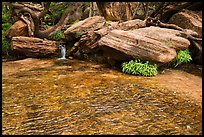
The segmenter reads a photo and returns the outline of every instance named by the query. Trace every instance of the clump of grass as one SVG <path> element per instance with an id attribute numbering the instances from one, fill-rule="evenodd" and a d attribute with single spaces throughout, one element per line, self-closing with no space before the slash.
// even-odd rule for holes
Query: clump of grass
<path id="1" fill-rule="evenodd" d="M 189 62 L 192 60 L 190 51 L 188 50 L 190 49 L 185 49 L 187 50 L 182 50 L 178 51 L 176 57 L 171 61 L 171 65 L 174 67 L 176 67 L 181 64 Z"/>
<path id="2" fill-rule="evenodd" d="M 150 61 L 146 61 L 146 62 L 139 59 L 134 59 L 136 60 L 132 60 L 128 62 L 124 62 L 122 65 L 122 72 L 129 74 L 135 75 L 148 76 L 155 76 L 157 73 L 157 65 L 155 64 L 153 65 L 148 62 Z"/>
<path id="3" fill-rule="evenodd" d="M 49 40 L 53 40 L 58 41 L 62 39 L 63 37 L 64 39 L 64 35 L 63 32 L 59 31 L 56 32 L 56 33 L 48 37 Z"/>

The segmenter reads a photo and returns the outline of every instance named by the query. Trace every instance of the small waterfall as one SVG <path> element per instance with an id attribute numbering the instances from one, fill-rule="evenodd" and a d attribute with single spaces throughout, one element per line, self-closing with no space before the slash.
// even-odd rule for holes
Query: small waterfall
<path id="1" fill-rule="evenodd" d="M 59 49 L 61 50 L 61 58 L 58 58 L 58 60 L 66 60 L 66 56 L 65 58 L 66 54 L 66 49 L 65 45 L 59 45 Z"/>

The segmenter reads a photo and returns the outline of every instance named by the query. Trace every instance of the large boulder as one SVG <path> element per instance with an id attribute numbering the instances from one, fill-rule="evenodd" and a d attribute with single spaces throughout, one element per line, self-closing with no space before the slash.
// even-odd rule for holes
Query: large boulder
<path id="1" fill-rule="evenodd" d="M 108 34 L 110 31 L 115 29 L 120 30 L 132 30 L 141 28 L 146 27 L 146 25 L 145 21 L 138 19 L 134 19 L 136 20 L 131 20 L 124 22 L 105 22 L 104 26 L 99 29 L 95 27 L 95 30 L 94 28 L 90 29 L 87 30 L 85 34 L 80 37 L 80 40 L 74 45 L 78 45 L 76 46 L 79 47 L 80 52 L 84 53 L 88 53 L 92 52 L 94 48 L 97 48 L 98 44 L 98 40 L 100 40 L 100 38 Z M 74 29 L 80 30 L 84 28 L 78 25 L 77 25 L 78 27 Z M 90 25 L 92 25 L 91 23 Z"/>
<path id="2" fill-rule="evenodd" d="M 202 11 L 197 12 L 188 10 L 186 10 L 181 12 L 180 12 L 173 15 L 170 19 L 168 23 L 171 23 L 176 25 L 184 29 L 190 29 L 198 33 L 199 37 L 202 37 Z"/>
<path id="3" fill-rule="evenodd" d="M 194 31 L 197 32 L 198 36 L 201 37 L 202 37 L 202 11 L 194 11 L 187 10 L 180 12 L 173 15 L 169 21 L 169 23 L 171 23 L 175 24 L 184 29 L 189 29 Z M 193 47 L 189 47 L 192 49 L 193 53 L 192 58 L 193 56 L 193 61 L 197 64 L 203 65 L 202 64 L 202 50 L 200 50 L 197 49 Z M 199 46 L 202 48 L 202 41 L 197 41 Z"/>
<path id="4" fill-rule="evenodd" d="M 7 34 L 7 37 L 11 39 L 13 38 L 11 37 L 22 36 L 28 36 L 28 27 L 26 23 L 21 20 L 19 20 L 13 24 L 10 28 Z"/>
<path id="5" fill-rule="evenodd" d="M 77 22 L 79 23 L 74 24 L 65 31 L 64 33 L 67 40 L 68 41 L 74 40 L 74 39 L 78 38 L 89 31 L 93 31 L 101 28 L 105 25 L 105 21 L 104 17 L 98 16 L 92 16 L 94 17 L 90 17 L 84 20 Z"/>
<path id="6" fill-rule="evenodd" d="M 98 41 L 99 45 L 103 50 L 105 48 L 103 47 L 108 47 L 115 50 L 122 52 L 123 54 L 123 60 L 125 60 L 131 56 L 133 58 L 137 57 L 142 58 L 156 62 L 162 63 L 166 63 L 170 61 L 176 57 L 176 51 L 179 50 L 189 48 L 187 47 L 191 44 L 190 43 L 187 39 L 177 36 L 180 32 L 181 31 L 176 30 L 163 28 L 155 27 L 146 27 L 128 31 L 120 30 L 113 30 L 103 37 Z M 111 54 L 112 58 L 117 60 L 117 59 L 119 55 L 117 54 L 118 55 Z M 105 51 L 103 52 L 107 52 L 109 51 Z M 125 53 L 126 56 L 124 56 Z"/>

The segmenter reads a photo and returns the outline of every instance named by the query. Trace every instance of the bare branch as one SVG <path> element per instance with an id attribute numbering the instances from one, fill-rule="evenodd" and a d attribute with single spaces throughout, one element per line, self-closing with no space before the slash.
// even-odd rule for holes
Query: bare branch
<path id="1" fill-rule="evenodd" d="M 26 7 L 32 10 L 34 10 L 39 11 L 37 12 L 43 11 L 43 7 L 39 4 L 32 4 L 20 3 L 14 2 L 16 3 L 12 2 L 13 3 L 6 2 L 5 4 L 9 5 L 17 9 L 23 8 Z"/>
<path id="2" fill-rule="evenodd" d="M 23 15 L 21 15 L 20 18 L 27 24 L 28 28 L 28 36 L 33 36 L 34 34 L 34 26 L 35 28 L 34 23 L 31 16 L 27 17 Z M 30 15 L 30 14 L 29 13 L 29 15 Z"/>
<path id="3" fill-rule="evenodd" d="M 188 7 L 192 5 L 192 2 L 186 2 L 185 4 L 179 5 L 173 8 L 172 8 L 163 14 L 162 17 L 161 21 L 164 22 L 169 22 L 167 21 L 171 18 L 169 17 L 172 17 L 172 15 L 182 10 L 183 9 Z"/>

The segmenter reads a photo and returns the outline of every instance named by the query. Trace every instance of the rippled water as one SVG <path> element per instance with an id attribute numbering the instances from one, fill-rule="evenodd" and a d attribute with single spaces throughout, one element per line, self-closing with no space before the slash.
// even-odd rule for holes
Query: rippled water
<path id="1" fill-rule="evenodd" d="M 149 77 L 131 76 L 109 68 L 104 65 L 91 62 L 75 60 L 69 61 L 46 60 L 34 59 L 26 59 L 24 60 L 7 62 L 3 62 L 2 79 L 2 128 L 3 134 L 10 135 L 18 134 L 19 135 L 49 135 L 94 134 L 135 134 L 139 135 L 144 134 L 148 135 L 163 134 L 190 135 L 194 134 L 198 135 L 202 135 L 202 109 L 201 105 L 202 91 L 202 78 L 184 71 L 172 70 L 159 74 L 155 77 Z M 193 96 L 189 91 L 195 90 Z"/>

